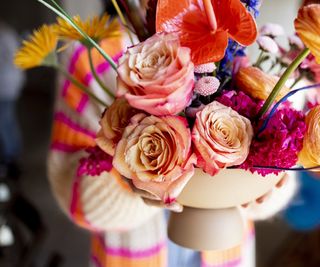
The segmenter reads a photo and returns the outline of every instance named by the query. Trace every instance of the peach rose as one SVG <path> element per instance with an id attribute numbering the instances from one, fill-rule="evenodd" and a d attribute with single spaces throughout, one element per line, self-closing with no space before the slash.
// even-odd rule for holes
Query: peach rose
<path id="1" fill-rule="evenodd" d="M 249 120 L 242 116 L 232 109 L 216 101 L 214 101 L 206 106 L 203 110 L 197 113 L 194 127 L 192 133 L 192 138 L 198 158 L 197 166 L 203 168 L 203 170 L 211 175 L 216 174 L 220 169 L 241 164 L 245 161 L 248 155 L 251 142 L 253 135 L 253 129 Z"/>
<path id="2" fill-rule="evenodd" d="M 305 134 L 303 144 L 303 148 L 299 154 L 299 162 L 302 166 L 306 168 L 318 166 L 320 165 L 320 105 L 319 105 L 310 110 L 306 117 L 307 130 Z"/>
<path id="3" fill-rule="evenodd" d="M 100 121 L 101 129 L 98 133 L 96 140 L 97 145 L 105 152 L 113 157 L 115 151 L 115 147 L 118 142 L 121 138 L 125 127 L 129 124 L 131 117 L 140 112 L 142 112 L 137 110 L 131 107 L 125 98 L 117 98 L 113 103 L 104 113 Z"/>
<path id="4" fill-rule="evenodd" d="M 128 49 L 120 61 L 118 69 L 118 88 L 117 95 L 126 97 L 131 106 L 145 111 L 154 115 L 171 115 L 179 113 L 187 106 L 191 99 L 193 91 L 194 79 L 194 66 L 191 60 L 190 49 L 185 47 L 181 47 L 178 38 L 173 34 L 162 33 L 155 35 L 141 43 Z"/>
<path id="5" fill-rule="evenodd" d="M 166 203 L 170 203 L 175 200 L 194 173 L 194 164 L 196 160 L 195 155 L 191 153 L 191 135 L 190 131 L 187 127 L 187 122 L 184 118 L 176 116 L 166 116 L 162 117 L 148 116 L 144 114 L 137 114 L 131 119 L 131 123 L 127 126 L 120 141 L 117 145 L 113 162 L 113 166 L 124 176 L 132 180 L 134 185 L 138 188 L 152 193 L 156 198 Z"/>

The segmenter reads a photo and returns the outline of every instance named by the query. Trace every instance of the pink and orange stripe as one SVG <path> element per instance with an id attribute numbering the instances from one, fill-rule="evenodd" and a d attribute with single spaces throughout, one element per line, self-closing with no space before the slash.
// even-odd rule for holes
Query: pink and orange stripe
<path id="1" fill-rule="evenodd" d="M 54 119 L 52 133 L 51 149 L 56 150 L 63 152 L 72 153 L 83 149 L 87 147 L 94 146 L 95 144 L 95 140 L 96 134 L 79 125 L 71 120 L 68 116 L 61 112 L 57 112 L 54 116 Z"/>
<path id="2" fill-rule="evenodd" d="M 102 237 L 99 235 L 94 235 L 92 238 L 92 254 L 91 258 L 97 267 L 109 267 L 113 266 L 134 267 L 167 267 L 167 252 L 166 243 L 162 242 L 150 248 L 142 250 L 136 250 L 120 248 L 106 247 Z"/>
<path id="3" fill-rule="evenodd" d="M 72 55 L 68 68 L 69 73 L 73 75 L 77 80 L 85 85 L 89 85 L 93 78 L 90 68 L 88 53 L 87 49 L 83 46 L 79 46 Z M 70 107 L 80 113 L 84 111 L 88 103 L 89 99 L 87 95 L 74 85 L 70 81 L 66 80 L 63 85 L 62 91 L 61 92 L 62 96 Z M 122 54 L 122 38 L 113 38 L 101 42 L 101 46 L 106 52 L 116 63 Z M 92 54 L 94 65 L 96 66 L 96 70 L 98 74 L 102 74 L 107 72 L 110 67 L 110 65 L 100 54 L 97 50 L 93 50 Z"/>

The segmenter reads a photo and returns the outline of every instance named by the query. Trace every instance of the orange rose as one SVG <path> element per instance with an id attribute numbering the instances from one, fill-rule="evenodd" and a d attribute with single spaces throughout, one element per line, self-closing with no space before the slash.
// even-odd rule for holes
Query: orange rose
<path id="1" fill-rule="evenodd" d="M 117 98 L 113 103 L 105 112 L 102 117 L 100 121 L 101 129 L 98 133 L 96 141 L 99 147 L 103 150 L 108 154 L 112 156 L 114 155 L 115 147 L 118 142 L 121 138 L 124 130 L 127 125 L 132 117 L 139 112 L 141 112 L 131 107 L 127 101 L 123 98 Z"/>
<path id="2" fill-rule="evenodd" d="M 187 122 L 184 118 L 177 116 L 166 116 L 162 117 L 148 116 L 144 114 L 137 114 L 132 118 L 130 123 L 126 128 L 121 139 L 116 148 L 113 165 L 121 174 L 129 179 L 132 179 L 133 183 L 137 188 L 150 192 L 165 203 L 173 202 L 180 193 L 185 185 L 193 175 L 194 171 L 195 156 L 191 152 L 191 134 Z"/>
<path id="3" fill-rule="evenodd" d="M 198 158 L 198 166 L 211 175 L 216 174 L 221 169 L 231 166 L 242 164 L 246 159 L 248 155 L 251 142 L 253 135 L 253 129 L 249 120 L 242 116 L 232 109 L 218 102 L 214 101 L 206 106 L 203 110 L 198 112 L 196 116 L 196 121 L 192 133 L 192 138 Z"/>

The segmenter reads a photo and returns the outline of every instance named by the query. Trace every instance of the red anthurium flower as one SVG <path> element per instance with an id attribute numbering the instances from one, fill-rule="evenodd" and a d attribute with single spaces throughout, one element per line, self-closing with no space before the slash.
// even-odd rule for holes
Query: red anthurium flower
<path id="1" fill-rule="evenodd" d="M 257 36 L 257 27 L 254 19 L 250 13 L 239 0 L 159 0 L 157 10 L 157 23 L 156 21 L 157 32 L 165 31 L 168 32 L 177 32 L 180 37 L 181 45 L 188 47 L 192 50 L 192 57 L 193 61 L 196 65 L 211 62 L 217 62 L 223 58 L 228 44 L 228 38 L 233 39 L 241 45 L 247 46 L 253 43 Z"/>

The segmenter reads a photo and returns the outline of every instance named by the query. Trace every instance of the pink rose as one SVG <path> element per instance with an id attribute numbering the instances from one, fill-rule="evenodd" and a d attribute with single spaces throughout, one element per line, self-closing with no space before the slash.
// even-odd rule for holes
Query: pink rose
<path id="1" fill-rule="evenodd" d="M 162 117 L 148 116 L 144 114 L 137 114 L 131 119 L 131 123 L 127 126 L 120 141 L 117 145 L 113 162 L 113 166 L 124 176 L 132 180 L 134 185 L 138 188 L 152 193 L 158 199 L 166 203 L 170 203 L 175 200 L 194 173 L 194 164 L 196 160 L 195 155 L 191 153 L 191 135 L 190 131 L 187 127 L 187 122 L 184 118 L 176 116 L 166 116 Z"/>
<path id="2" fill-rule="evenodd" d="M 220 169 L 241 164 L 245 161 L 248 155 L 251 142 L 253 135 L 253 129 L 249 120 L 242 116 L 232 109 L 216 101 L 214 101 L 206 106 L 203 110 L 197 113 L 194 127 L 192 133 L 192 138 L 198 158 L 197 166 L 203 168 L 203 170 L 211 175 L 216 174 Z"/>
<path id="3" fill-rule="evenodd" d="M 191 60 L 190 49 L 185 47 L 181 47 L 179 40 L 175 34 L 160 33 L 155 35 L 141 43 L 128 49 L 120 61 L 118 69 L 118 88 L 117 95 L 126 97 L 131 106 L 145 111 L 154 115 L 171 115 L 176 114 L 183 110 L 189 103 L 192 97 L 194 81 L 194 66 Z"/>

